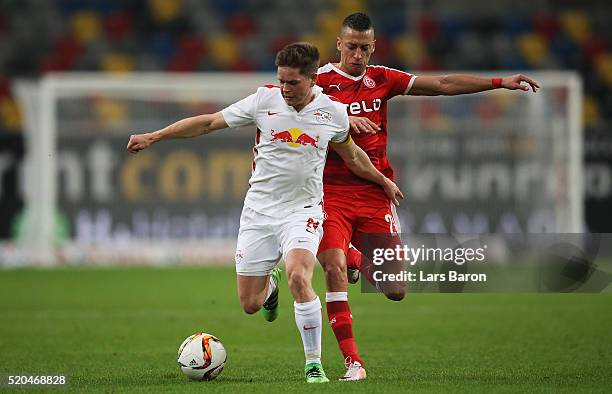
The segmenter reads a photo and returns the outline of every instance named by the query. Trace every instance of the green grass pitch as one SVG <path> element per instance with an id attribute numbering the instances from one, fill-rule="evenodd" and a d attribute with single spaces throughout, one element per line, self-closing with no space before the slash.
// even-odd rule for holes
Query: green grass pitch
<path id="1" fill-rule="evenodd" d="M 77 268 L 0 270 L 0 373 L 21 374 L 66 374 L 70 376 L 70 390 L 80 392 L 313 392 L 313 387 L 303 382 L 303 352 L 293 317 L 292 303 L 285 281 L 281 289 L 281 309 L 278 321 L 267 324 L 259 314 L 248 316 L 241 311 L 236 295 L 235 276 L 232 267 L 175 268 Z M 368 370 L 368 379 L 362 382 L 344 383 L 335 381 L 345 370 L 331 330 L 326 324 L 323 340 L 323 362 L 332 383 L 316 386 L 316 392 L 556 392 L 608 392 L 612 386 L 612 294 L 411 294 L 402 302 L 394 303 L 377 294 L 361 294 L 359 286 L 352 286 L 350 295 L 357 341 Z M 176 351 L 182 340 L 198 329 L 219 336 L 228 351 L 226 370 L 214 382 L 191 382 L 183 376 L 176 364 Z M 320 297 L 324 295 L 321 269 L 317 268 L 314 285 Z"/>

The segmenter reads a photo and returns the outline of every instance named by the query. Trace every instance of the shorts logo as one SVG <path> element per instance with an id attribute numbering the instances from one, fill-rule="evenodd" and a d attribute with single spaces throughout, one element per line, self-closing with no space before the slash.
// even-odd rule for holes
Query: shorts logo
<path id="1" fill-rule="evenodd" d="M 236 264 L 238 264 L 244 261 L 244 257 L 242 251 L 240 250 L 236 250 L 235 257 Z"/>
<path id="2" fill-rule="evenodd" d="M 368 76 L 364 76 L 363 81 L 365 86 L 369 88 L 374 88 L 376 85 L 375 81 L 371 78 Z"/>
<path id="3" fill-rule="evenodd" d="M 390 234 L 395 235 L 399 234 L 398 233 L 397 227 L 394 216 L 390 214 L 386 214 L 385 217 L 385 221 L 389 223 L 389 230 Z"/>
<path id="4" fill-rule="evenodd" d="M 315 233 L 320 223 L 319 221 L 312 219 L 314 218 L 309 218 L 306 225 L 306 230 L 311 233 Z"/>

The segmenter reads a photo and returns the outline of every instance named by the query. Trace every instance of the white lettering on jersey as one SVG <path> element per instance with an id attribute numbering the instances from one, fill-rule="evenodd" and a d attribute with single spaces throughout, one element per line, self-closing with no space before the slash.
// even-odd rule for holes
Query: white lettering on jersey
<path id="1" fill-rule="evenodd" d="M 349 104 L 349 111 L 352 115 L 356 115 L 362 112 L 367 113 L 380 110 L 383 101 L 379 98 L 371 100 L 368 104 L 364 99 L 360 102 L 353 102 Z"/>

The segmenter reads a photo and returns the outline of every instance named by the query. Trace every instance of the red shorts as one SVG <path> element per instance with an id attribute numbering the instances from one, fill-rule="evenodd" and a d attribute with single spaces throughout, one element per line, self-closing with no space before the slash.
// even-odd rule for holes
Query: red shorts
<path id="1" fill-rule="evenodd" d="M 394 204 L 388 199 L 382 188 L 375 186 L 325 186 L 324 191 L 324 208 L 326 217 L 323 223 L 323 238 L 320 243 L 318 253 L 335 248 L 341 249 L 346 253 L 351 242 L 362 253 L 362 241 L 367 234 L 391 234 L 387 239 L 395 239 L 394 243 L 402 242 L 397 235 L 402 231 L 399 222 Z"/>

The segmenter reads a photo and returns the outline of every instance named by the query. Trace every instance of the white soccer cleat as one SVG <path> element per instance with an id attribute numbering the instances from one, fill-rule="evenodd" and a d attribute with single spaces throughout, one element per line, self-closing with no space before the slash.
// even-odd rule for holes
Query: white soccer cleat
<path id="1" fill-rule="evenodd" d="M 347 371 L 344 376 L 339 379 L 341 381 L 355 381 L 362 380 L 366 378 L 366 371 L 359 362 L 355 361 L 348 365 Z"/>

